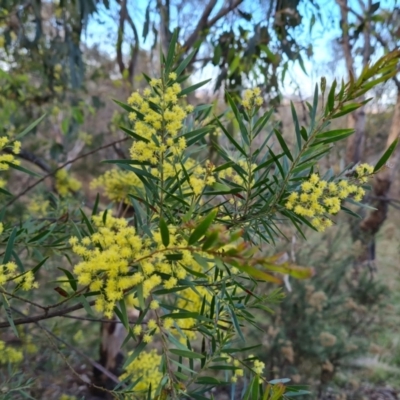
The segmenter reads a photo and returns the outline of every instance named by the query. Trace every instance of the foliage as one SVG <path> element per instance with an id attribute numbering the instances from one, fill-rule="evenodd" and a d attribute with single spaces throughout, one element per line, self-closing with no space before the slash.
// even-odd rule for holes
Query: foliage
<path id="1" fill-rule="evenodd" d="M 242 399 L 280 399 L 304 393 L 303 387 L 285 385 L 288 380 L 267 381 L 264 362 L 253 355 L 254 347 L 245 345 L 245 335 L 250 326 L 261 330 L 255 311 L 267 309 L 267 304 L 280 296 L 272 284 L 282 284 L 284 274 L 302 280 L 314 274 L 312 268 L 295 265 L 282 254 L 267 255 L 267 250 L 282 237 L 284 225 L 293 226 L 303 237 L 307 226 L 317 231 L 329 226 L 340 209 L 352 213 L 343 203 L 363 194 L 360 188 L 373 168 L 365 164 L 335 177 L 331 170 L 321 177 L 317 166 L 318 160 L 331 149 L 332 144 L 350 135 L 350 130 L 329 130 L 330 121 L 363 106 L 354 100 L 378 83 L 390 78 L 396 71 L 398 52 L 389 54 L 365 69 L 359 80 L 332 86 L 322 110 L 318 108 L 319 90 L 316 86 L 313 104 L 308 104 L 310 123 L 308 127 L 300 126 L 296 112 L 292 106 L 297 146 L 290 150 L 280 131 L 268 123 L 272 112 L 263 112 L 261 90 L 256 88 L 245 91 L 241 106 L 227 93 L 227 99 L 239 129 L 239 138 L 229 134 L 223 115 L 212 115 L 210 105 L 193 106 L 185 104 L 185 98 L 206 82 L 182 87 L 188 76 L 183 74 L 193 54 L 182 60 L 176 48 L 178 31 L 174 31 L 167 54 L 162 56 L 160 78 L 145 77 L 149 87 L 130 96 L 128 104 L 117 102 L 129 115 L 131 126 L 122 128 L 132 141 L 129 159 L 109 160 L 123 171 L 134 173 L 138 183 L 124 195 L 111 195 L 109 200 L 120 200 L 119 211 L 113 210 L 114 202 L 103 208 L 98 195 L 91 209 L 82 210 L 76 197 L 80 185 L 63 170 L 65 163 L 48 175 L 55 175 L 59 195 L 51 197 L 52 209 L 45 221 L 31 215 L 20 217 L 9 214 L 10 206 L 22 196 L 12 196 L 1 212 L 3 253 L 0 293 L 7 320 L 0 327 L 10 326 L 18 336 L 17 324 L 35 323 L 50 336 L 52 332 L 38 322 L 83 309 L 95 319 L 117 317 L 127 332 L 124 346 L 134 342 L 136 346 L 124 363 L 127 375 L 111 393 L 117 397 L 130 394 L 134 397 L 168 399 L 184 398 L 205 399 L 214 387 L 227 385 L 241 380 L 244 384 Z M 229 143 L 228 147 L 216 146 L 223 163 L 216 165 L 202 159 L 200 151 L 206 147 L 205 137 L 219 128 Z M 42 290 L 53 289 L 63 299 L 43 304 L 39 293 L 35 286 L 40 282 Z M 157 358 L 160 362 L 148 386 L 139 374 L 148 374 L 143 367 Z M 54 284 L 49 278 L 45 267 L 57 269 L 58 279 Z M 18 305 L 27 304 L 37 310 L 26 317 Z M 113 186 L 114 175 L 104 175 L 105 189 Z M 132 307 L 136 312 L 136 319 L 132 324 L 129 314 Z M 255 148 L 254 139 L 263 136 L 263 143 Z M 158 355 L 149 347 L 151 342 L 157 345 Z M 387 153 L 378 165 L 382 165 L 391 154 Z M 10 162 L 10 168 L 18 171 L 18 166 Z"/>
<path id="2" fill-rule="evenodd" d="M 361 278 L 354 276 L 353 263 L 360 250 L 359 245 L 349 249 L 344 245 L 348 236 L 345 225 L 342 224 L 326 232 L 321 238 L 315 238 L 296 252 L 296 258 L 300 263 L 305 261 L 319 269 L 318 273 L 308 281 L 292 281 L 292 290 L 281 303 L 279 309 L 265 325 L 266 335 L 264 341 L 268 355 L 264 360 L 269 371 L 273 371 L 271 378 L 275 376 L 288 376 L 295 380 L 309 384 L 320 392 L 335 383 L 339 374 L 347 376 L 347 371 L 354 367 L 353 361 L 360 357 L 366 357 L 367 353 L 377 354 L 381 349 L 374 342 L 376 335 L 389 322 L 390 314 L 387 309 L 391 301 L 388 287 L 371 276 L 370 272 L 366 271 Z"/>

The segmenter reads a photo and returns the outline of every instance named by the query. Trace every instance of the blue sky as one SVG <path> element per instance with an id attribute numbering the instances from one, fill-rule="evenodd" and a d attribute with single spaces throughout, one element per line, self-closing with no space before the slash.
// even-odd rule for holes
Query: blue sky
<path id="1" fill-rule="evenodd" d="M 302 97 L 308 97 L 312 94 L 315 83 L 323 76 L 327 77 L 328 82 L 336 78 L 346 77 L 346 69 L 342 57 L 335 58 L 332 42 L 340 35 L 339 22 L 339 8 L 334 0 L 316 0 L 320 5 L 324 20 L 322 24 L 317 18 L 310 36 L 308 30 L 300 34 L 297 38 L 305 42 L 312 40 L 313 50 L 313 56 L 310 60 L 304 57 L 304 63 L 307 75 L 303 72 L 298 63 L 293 64 L 287 74 L 283 87 L 283 94 L 289 96 L 297 93 L 301 84 L 300 92 Z M 105 22 L 101 24 L 94 19 L 91 20 L 87 30 L 86 41 L 88 45 L 97 44 L 101 50 L 115 58 L 115 44 L 105 39 L 105 32 L 110 29 L 116 33 L 118 20 L 117 10 L 112 11 L 110 17 L 110 12 L 100 9 L 98 17 Z M 141 48 L 149 50 L 154 40 L 150 26 L 150 33 L 145 42 L 142 38 L 142 30 L 148 0 L 139 0 L 131 3 L 130 13 L 134 16 L 141 40 Z M 314 9 L 309 1 L 305 0 L 301 6 L 301 14 L 304 15 L 303 22 L 308 26 Z M 217 76 L 214 67 L 210 65 L 197 73 L 194 79 L 205 79 Z M 256 2 L 249 0 L 245 0 L 244 8 L 253 7 L 253 17 L 266 15 L 260 12 L 257 13 Z M 398 0 L 384 0 L 380 2 L 385 8 L 394 4 Z M 350 5 L 356 7 L 361 13 L 358 0 L 350 0 Z M 172 7 L 171 19 L 176 25 L 177 21 L 177 15 Z M 194 17 L 196 21 L 200 13 L 195 13 Z M 192 10 L 186 9 L 189 15 L 193 14 Z M 219 0 L 219 5 L 223 4 L 223 0 Z"/>

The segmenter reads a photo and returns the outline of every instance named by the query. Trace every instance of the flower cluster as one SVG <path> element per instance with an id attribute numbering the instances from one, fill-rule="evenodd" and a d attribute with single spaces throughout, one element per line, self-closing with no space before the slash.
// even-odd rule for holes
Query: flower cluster
<path id="1" fill-rule="evenodd" d="M 136 140 L 130 149 L 131 159 L 150 163 L 153 167 L 151 171 L 155 176 L 159 176 L 163 175 L 164 179 L 175 175 L 175 169 L 176 159 L 181 156 L 186 147 L 186 141 L 185 137 L 179 135 L 184 120 L 189 112 L 193 110 L 192 105 L 185 108 L 178 104 L 178 98 L 181 91 L 181 87 L 179 83 L 173 82 L 176 78 L 176 74 L 170 73 L 168 82 L 164 82 L 160 79 L 153 79 L 150 83 L 151 87 L 144 90 L 142 94 L 135 92 L 129 97 L 128 102 L 136 111 L 129 114 L 130 120 L 134 122 L 134 132 L 145 140 Z"/>
<path id="2" fill-rule="evenodd" d="M 0 364 L 4 364 L 11 363 L 15 364 L 21 362 L 23 359 L 23 352 L 14 348 L 10 346 L 6 346 L 5 342 L 0 340 L 0 354 L 2 355 L 0 359 Z"/>
<path id="3" fill-rule="evenodd" d="M 61 196 L 67 196 L 70 191 L 74 192 L 79 190 L 81 187 L 81 183 L 76 179 L 68 175 L 68 174 L 67 170 L 63 169 L 60 170 L 55 173 L 55 186 L 58 192 Z"/>
<path id="4" fill-rule="evenodd" d="M 38 284 L 35 280 L 34 275 L 32 271 L 28 271 L 20 275 L 17 271 L 17 265 L 13 262 L 9 262 L 0 266 L 0 286 L 1 286 L 10 281 L 16 282 L 21 289 L 25 291 L 28 291 L 34 288 L 38 288 Z"/>
<path id="5" fill-rule="evenodd" d="M 224 179 L 229 180 L 237 184 L 238 185 L 243 186 L 245 183 L 244 179 L 236 172 L 234 168 L 230 167 L 229 167 L 218 172 L 218 176 L 220 179 Z M 257 164 L 250 164 L 245 160 L 238 160 L 237 165 L 246 171 L 247 176 L 252 176 L 253 172 L 257 166 Z M 254 178 L 252 182 L 248 182 L 251 186 L 254 182 Z"/>
<path id="6" fill-rule="evenodd" d="M 191 288 L 186 289 L 181 292 L 181 296 L 178 300 L 177 305 L 178 308 L 183 309 L 188 312 L 200 312 L 204 297 L 206 300 L 206 304 L 209 304 L 212 298 L 212 295 L 205 288 L 200 286 L 196 286 L 195 291 Z M 176 322 L 179 327 L 185 331 L 187 338 L 192 339 L 196 337 L 196 332 L 188 330 L 196 324 L 197 320 L 190 318 L 186 318 L 184 319 L 178 319 Z M 183 341 L 186 338 L 182 338 Z"/>
<path id="7" fill-rule="evenodd" d="M 257 359 L 254 359 L 253 362 L 253 366 L 252 368 L 254 372 L 258 375 L 261 375 L 263 372 L 265 367 L 265 363 L 264 363 Z M 253 358 L 255 356 L 251 355 L 250 354 L 249 358 Z"/>
<path id="8" fill-rule="evenodd" d="M 194 260 L 190 251 L 185 249 L 187 245 L 187 241 L 179 236 L 174 227 L 170 227 L 170 241 L 171 253 L 178 248 L 183 258 L 177 263 L 169 261 L 166 257 L 169 252 L 162 243 L 161 233 L 156 230 L 152 232 L 152 239 L 140 237 L 132 226 L 128 226 L 126 219 L 113 217 L 111 214 L 103 214 L 92 217 L 94 227 L 96 232 L 79 240 L 76 236 L 69 239 L 73 251 L 84 259 L 74 267 L 74 272 L 77 276 L 79 284 L 89 285 L 91 291 L 99 291 L 95 306 L 96 310 L 111 318 L 116 301 L 122 299 L 127 291 L 141 285 L 144 300 L 148 299 L 153 289 L 161 285 L 166 289 L 171 289 L 178 283 L 178 279 L 184 279 L 187 273 L 184 267 L 196 268 L 197 264 Z M 134 305 L 138 305 L 138 299 L 135 295 L 129 302 Z"/>
<path id="9" fill-rule="evenodd" d="M 311 218 L 312 225 L 319 231 L 323 231 L 332 225 L 332 221 L 326 215 L 336 215 L 340 211 L 342 201 L 352 195 L 356 201 L 360 201 L 363 197 L 365 193 L 364 189 L 356 184 L 352 184 L 347 180 L 340 180 L 338 183 L 321 180 L 317 173 L 313 173 L 308 180 L 302 183 L 300 192 L 292 192 L 288 197 L 286 204 L 286 208 L 293 211 L 297 214 L 302 216 Z M 361 178 L 365 177 L 362 174 Z"/>
<path id="10" fill-rule="evenodd" d="M 242 102 L 243 107 L 247 109 L 251 109 L 255 106 L 260 106 L 263 104 L 263 100 L 261 96 L 260 97 L 261 91 L 258 87 L 254 89 L 250 89 L 246 90 L 244 94 L 244 98 Z"/>
<path id="11" fill-rule="evenodd" d="M 130 150 L 131 158 L 149 165 L 149 173 L 163 180 L 173 177 L 178 177 L 183 174 L 183 165 L 186 171 L 190 175 L 189 184 L 183 183 L 181 189 L 184 193 L 190 188 L 195 196 L 201 195 L 206 185 L 212 185 L 215 181 L 213 174 L 213 167 L 210 162 L 206 162 L 205 167 L 198 165 L 193 159 L 182 156 L 187 146 L 186 139 L 180 133 L 184 120 L 193 109 L 191 105 L 184 107 L 178 104 L 181 90 L 181 86 L 175 82 L 176 74 L 171 72 L 166 81 L 159 79 L 151 79 L 149 88 L 145 89 L 142 94 L 138 91 L 133 93 L 128 99 L 128 103 L 135 110 L 129 114 L 129 118 L 134 124 L 134 132 L 144 140 L 136 140 Z"/>
<path id="12" fill-rule="evenodd" d="M 47 214 L 50 204 L 49 200 L 45 200 L 42 196 L 36 196 L 31 199 L 27 205 L 27 208 L 30 214 L 37 216 L 44 216 Z"/>
<path id="13" fill-rule="evenodd" d="M 20 161 L 16 159 L 14 155 L 20 153 L 21 147 L 21 142 L 19 141 L 13 141 L 13 143 L 11 143 L 9 139 L 5 136 L 1 137 L 0 138 L 0 150 L 2 150 L 7 147 L 11 148 L 11 150 L 13 154 L 0 154 L 0 170 L 8 170 L 10 166 L 9 164 L 20 165 Z"/>
<path id="14" fill-rule="evenodd" d="M 362 183 L 366 183 L 368 179 L 368 177 L 372 175 L 374 170 L 374 167 L 366 163 L 365 163 L 358 165 L 355 169 L 357 179 Z"/>
<path id="15" fill-rule="evenodd" d="M 130 171 L 125 171 L 117 169 L 113 169 L 93 180 L 90 184 L 91 189 L 99 188 L 103 189 L 107 197 L 112 201 L 123 201 L 128 202 L 128 194 L 137 192 L 137 190 L 143 188 L 143 184 L 134 172 Z"/>
<path id="16" fill-rule="evenodd" d="M 227 363 L 231 363 L 235 367 L 231 380 L 232 383 L 236 383 L 239 377 L 243 377 L 244 372 L 242 368 L 238 368 L 240 367 L 240 363 L 239 360 L 233 359 L 230 357 L 228 357 L 226 361 Z"/>
<path id="17" fill-rule="evenodd" d="M 153 394 L 157 388 L 163 376 L 159 368 L 162 362 L 162 358 L 155 349 L 154 349 L 149 352 L 142 351 L 139 356 L 132 362 L 127 366 L 126 371 L 120 378 L 125 379 L 130 376 L 135 380 L 139 377 L 141 377 L 140 381 L 137 384 L 134 388 L 134 392 L 141 392 L 146 393 L 146 392 L 151 384 Z"/>

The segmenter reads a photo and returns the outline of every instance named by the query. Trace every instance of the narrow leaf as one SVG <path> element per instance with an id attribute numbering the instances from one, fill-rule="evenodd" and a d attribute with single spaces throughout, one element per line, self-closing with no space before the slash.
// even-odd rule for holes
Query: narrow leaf
<path id="1" fill-rule="evenodd" d="M 194 230 L 190 236 L 188 242 L 189 246 L 197 242 L 206 232 L 212 223 L 215 218 L 217 214 L 218 210 L 213 210 L 204 218 Z"/>
<path id="2" fill-rule="evenodd" d="M 399 139 L 400 138 L 396 138 L 388 148 L 380 159 L 375 166 L 374 171 L 374 173 L 380 170 L 386 163 L 390 157 L 393 153 L 398 143 Z"/>

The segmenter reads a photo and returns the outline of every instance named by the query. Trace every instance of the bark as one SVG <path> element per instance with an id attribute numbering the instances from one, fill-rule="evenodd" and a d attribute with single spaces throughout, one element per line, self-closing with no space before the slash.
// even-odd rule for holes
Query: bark
<path id="1" fill-rule="evenodd" d="M 397 147 L 388 164 L 375 176 L 371 198 L 373 207 L 378 209 L 373 211 L 360 223 L 360 229 L 365 233 L 369 235 L 375 235 L 379 230 L 387 216 L 388 206 L 390 201 L 389 197 L 389 193 L 399 161 L 400 155 L 399 147 Z M 397 101 L 395 107 L 390 130 L 386 145 L 386 149 L 392 144 L 394 140 L 400 136 L 400 91 L 397 92 Z"/>
<path id="2" fill-rule="evenodd" d="M 117 54 L 117 63 L 121 74 L 123 75 L 126 70 L 128 71 L 128 78 L 132 84 L 135 71 L 136 64 L 139 51 L 139 38 L 136 26 L 133 21 L 129 13 L 128 8 L 127 0 L 116 0 L 120 6 L 119 19 L 119 23 L 118 36 L 116 48 Z M 125 26 L 125 21 L 129 24 L 133 32 L 135 40 L 134 39 L 134 44 L 131 45 L 131 51 L 130 58 L 126 66 L 123 59 L 122 46 L 124 38 Z"/>
<path id="3" fill-rule="evenodd" d="M 361 250 L 357 258 L 355 267 L 355 273 L 358 274 L 365 266 L 369 268 L 371 272 L 375 272 L 375 236 L 381 228 L 387 217 L 389 204 L 391 200 L 389 196 L 394 177 L 400 158 L 399 146 L 393 154 L 389 162 L 374 178 L 372 190 L 367 200 L 369 204 L 376 209 L 368 213 L 364 219 L 359 223 L 354 224 L 351 228 L 354 242 L 359 241 L 361 245 Z M 390 130 L 386 144 L 386 148 L 390 146 L 396 138 L 400 136 L 400 91 L 398 91 L 397 98 Z"/>
<path id="4" fill-rule="evenodd" d="M 116 376 L 120 375 L 122 371 L 121 370 L 123 358 L 121 351 L 121 347 L 126 333 L 123 324 L 115 322 L 113 323 L 101 323 L 101 334 L 100 355 L 99 364 Z M 111 391 L 116 385 L 114 381 L 104 374 L 94 366 L 93 371 L 93 377 L 92 381 L 94 385 Z M 107 392 L 101 390 L 93 386 L 91 393 L 101 398 L 107 398 Z"/>
<path id="5" fill-rule="evenodd" d="M 400 157 L 398 148 L 391 160 L 392 168 L 386 167 L 375 176 L 372 191 L 367 199 L 370 205 L 376 209 L 365 216 L 361 223 L 354 220 L 350 227 L 353 241 L 361 243 L 362 247 L 355 264 L 355 274 L 357 275 L 363 265 L 368 266 L 371 270 L 375 270 L 375 236 L 383 224 L 387 217 L 389 202 L 389 194 L 396 166 Z M 373 1 L 360 1 L 364 17 L 358 14 L 348 6 L 348 0 L 336 0 L 340 8 L 341 15 L 342 43 L 346 65 L 350 75 L 355 76 L 352 49 L 348 30 L 349 26 L 348 15 L 352 13 L 357 16 L 359 23 L 364 23 L 363 33 L 364 39 L 364 45 L 362 57 L 364 67 L 369 63 L 372 51 L 371 42 L 371 35 L 374 34 L 381 45 L 387 48 L 387 44 L 378 34 L 373 33 L 369 16 Z M 356 131 L 349 140 L 346 149 L 346 164 L 357 163 L 361 160 L 364 149 L 366 118 L 364 107 L 349 115 L 348 125 Z M 390 131 L 386 144 L 386 148 L 400 135 L 400 85 L 396 77 L 392 78 L 398 89 L 397 99 Z"/>
<path id="6" fill-rule="evenodd" d="M 353 128 L 355 132 L 348 140 L 345 157 L 346 165 L 358 163 L 361 160 L 364 149 L 365 140 L 366 118 L 364 107 L 362 107 L 348 116 L 348 127 Z M 354 62 L 352 51 L 352 47 L 349 34 L 349 13 L 351 10 L 348 5 L 348 0 L 336 0 L 340 8 L 341 16 L 342 44 L 346 65 L 349 75 L 355 77 Z M 363 68 L 367 65 L 370 59 L 371 53 L 370 25 L 368 21 L 366 21 L 364 31 Z M 361 101 L 365 99 L 363 98 L 358 100 Z"/>

